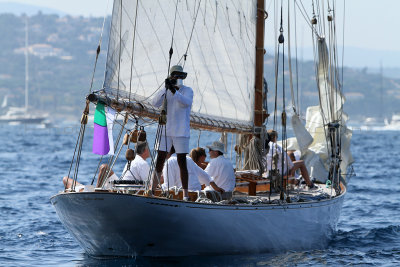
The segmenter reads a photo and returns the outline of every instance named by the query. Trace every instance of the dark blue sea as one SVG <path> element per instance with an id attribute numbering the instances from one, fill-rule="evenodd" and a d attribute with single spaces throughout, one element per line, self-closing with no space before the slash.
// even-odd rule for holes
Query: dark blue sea
<path id="1" fill-rule="evenodd" d="M 87 256 L 62 225 L 49 201 L 50 197 L 63 189 L 61 178 L 67 174 L 79 129 L 77 125 L 56 125 L 46 128 L 39 128 L 34 126 L 0 125 L 0 266 L 147 266 L 151 265 L 166 266 L 176 265 L 185 266 L 342 266 L 350 265 L 365 266 L 400 266 L 400 136 L 398 131 L 363 131 L 355 129 L 352 141 L 352 150 L 355 160 L 354 168 L 357 175 L 350 180 L 336 235 L 327 248 L 308 251 L 293 251 L 276 254 L 246 255 L 231 255 L 200 257 L 115 259 L 95 259 Z M 82 155 L 82 161 L 79 172 L 79 181 L 86 184 L 90 183 L 97 165 L 97 156 L 90 153 L 92 128 L 88 128 Z M 204 145 L 216 139 L 215 134 L 201 133 L 200 145 Z M 196 144 L 199 132 L 192 132 L 192 146 Z M 123 160 L 117 162 L 116 171 L 123 168 Z"/>

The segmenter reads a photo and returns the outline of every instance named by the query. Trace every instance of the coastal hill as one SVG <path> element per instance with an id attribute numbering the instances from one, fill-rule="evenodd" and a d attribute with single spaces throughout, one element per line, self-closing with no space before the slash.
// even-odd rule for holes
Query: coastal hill
<path id="1" fill-rule="evenodd" d="M 76 116 L 80 115 L 84 107 L 84 97 L 89 91 L 95 60 L 95 54 L 102 30 L 103 18 L 74 17 L 70 16 L 48 15 L 39 12 L 35 15 L 30 16 L 7 14 L 0 14 L 0 82 L 0 102 L 8 95 L 8 106 L 23 106 L 24 100 L 25 72 L 25 25 L 28 24 L 29 82 L 30 106 L 38 110 L 44 110 L 49 113 Z M 392 113 L 400 111 L 400 79 L 385 77 L 376 72 L 371 72 L 367 69 L 347 68 L 343 68 L 344 80 L 343 86 L 346 99 L 345 109 L 352 120 L 361 120 L 366 117 L 390 117 Z M 299 94 L 300 109 L 303 113 L 306 106 L 318 104 L 318 94 L 316 89 L 314 61 L 297 61 L 298 71 L 294 69 L 296 61 L 292 59 L 293 68 L 295 95 L 297 100 L 297 87 Z M 99 58 L 93 86 L 94 91 L 101 88 L 104 74 L 110 18 L 107 18 L 103 34 L 102 51 Z M 274 77 L 274 61 L 271 53 L 267 52 L 265 59 L 265 77 L 267 81 L 270 93 L 269 104 L 269 112 L 274 111 L 272 96 L 275 90 Z M 288 64 L 285 63 L 285 75 L 286 96 L 290 97 Z M 282 92 L 282 74 L 279 75 L 278 91 Z M 288 97 L 285 103 L 288 107 L 291 102 Z M 298 76 L 299 83 L 295 82 Z"/>

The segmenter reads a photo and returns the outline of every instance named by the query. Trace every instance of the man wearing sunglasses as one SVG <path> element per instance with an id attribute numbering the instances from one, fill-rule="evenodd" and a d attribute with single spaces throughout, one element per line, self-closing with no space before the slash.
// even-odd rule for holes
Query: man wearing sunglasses
<path id="1" fill-rule="evenodd" d="M 190 124 L 190 115 L 193 99 L 193 91 L 190 87 L 183 85 L 183 80 L 186 78 L 187 74 L 180 65 L 171 66 L 170 75 L 165 81 L 165 87 L 157 93 L 152 102 L 155 107 L 161 107 L 161 114 L 160 118 L 161 132 L 156 142 L 158 143 L 158 154 L 156 162 L 156 170 L 153 174 L 153 190 L 154 188 L 154 183 L 161 183 L 161 174 L 168 151 L 170 151 L 172 146 L 174 147 L 177 155 L 177 159 L 180 170 L 180 174 L 182 185 L 184 200 L 188 200 L 188 171 L 187 167 L 186 156 L 189 152 Z"/>

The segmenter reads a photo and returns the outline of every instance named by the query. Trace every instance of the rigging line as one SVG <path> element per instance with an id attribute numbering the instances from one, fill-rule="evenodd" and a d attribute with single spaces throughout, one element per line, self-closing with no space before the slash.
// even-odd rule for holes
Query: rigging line
<path id="1" fill-rule="evenodd" d="M 155 159 L 157 152 L 157 142 L 155 142 L 153 146 L 153 149 L 151 153 L 150 152 L 151 159 L 150 170 L 147 177 L 146 181 L 145 190 L 147 191 L 149 188 L 151 181 L 150 182 L 152 175 L 153 171 L 155 167 Z M 160 129 L 162 127 L 159 123 L 158 125 L 155 138 L 156 140 L 157 141 L 159 137 Z"/>
<path id="2" fill-rule="evenodd" d="M 314 59 L 314 66 L 316 78 L 318 92 L 319 98 L 319 102 L 323 124 L 324 134 L 326 143 L 326 147 L 328 147 L 328 142 L 326 138 L 327 136 L 326 129 L 325 124 L 326 126 L 326 120 L 325 115 L 322 109 L 322 100 L 321 96 L 319 79 L 318 72 L 317 64 L 316 57 L 317 59 L 316 52 L 316 45 L 318 45 L 316 42 L 314 34 L 315 35 L 316 35 L 314 31 L 313 30 L 312 34 Z"/>
<path id="3" fill-rule="evenodd" d="M 133 66 L 134 52 L 135 44 L 136 30 L 137 22 L 138 8 L 138 4 L 139 0 L 137 0 L 136 5 L 135 21 L 134 24 L 134 31 L 132 45 L 131 65 L 130 79 L 129 90 L 129 103 L 131 99 L 131 97 L 132 82 L 133 72 Z"/>
<path id="4" fill-rule="evenodd" d="M 94 77 L 96 70 L 98 59 L 101 49 L 102 40 L 104 29 L 106 19 L 107 15 L 108 5 L 109 5 L 109 1 L 107 1 L 107 5 L 103 20 L 101 32 L 98 46 L 96 52 L 96 56 L 95 60 L 94 69 L 92 75 L 91 82 L 89 90 L 89 95 L 92 91 L 93 84 L 94 80 Z"/>
<path id="5" fill-rule="evenodd" d="M 206 27 L 207 34 L 209 38 L 208 37 L 208 41 L 209 41 L 212 54 L 214 56 L 215 60 L 215 64 L 217 68 L 221 78 L 222 83 L 226 93 L 230 100 L 233 106 L 235 106 L 235 102 L 233 98 L 230 94 L 222 71 L 219 62 L 218 58 L 214 49 L 213 40 L 208 29 L 208 27 Z M 235 109 L 235 113 L 237 119 L 238 116 L 237 109 Z M 208 68 L 207 70 L 209 73 L 209 77 L 213 77 L 212 76 L 210 72 Z M 221 115 L 223 115 L 223 109 L 221 109 Z M 215 17 L 217 20 L 217 13 L 215 13 Z M 221 32 L 220 31 L 219 27 L 217 27 L 219 32 Z M 227 53 L 228 59 L 229 57 L 229 53 Z M 215 31 L 215 27 L 217 26 L 214 26 L 214 33 Z M 213 81 L 212 78 L 211 81 Z M 223 42 L 223 37 L 222 40 Z"/>
<path id="6" fill-rule="evenodd" d="M 119 97 L 120 81 L 120 77 L 121 67 L 120 69 L 121 62 L 122 44 L 122 6 L 123 8 L 122 0 L 120 0 L 120 16 L 119 33 L 119 37 L 120 41 L 119 48 L 118 65 L 118 69 L 117 86 L 117 98 L 116 96 L 117 102 Z"/>
<path id="7" fill-rule="evenodd" d="M 143 8 L 144 14 L 145 14 L 149 24 L 157 40 L 158 45 L 159 45 L 162 49 L 163 45 L 157 34 L 157 32 L 154 27 L 153 22 L 152 24 L 153 20 L 149 17 L 149 15 L 147 12 L 146 8 Z M 147 58 L 153 72 L 154 73 L 156 73 L 153 63 L 146 48 L 147 48 L 142 39 L 139 33 L 137 33 L 140 42 L 144 49 Z M 155 77 L 159 85 L 157 89 L 149 96 L 144 99 L 141 101 L 145 101 L 152 97 L 163 85 L 164 83 L 164 79 L 161 84 L 158 81 L 158 79 L 156 75 Z M 158 3 L 165 19 L 167 19 L 166 18 L 163 7 L 161 5 L 158 0 Z M 162 52 L 161 54 L 163 58 L 164 58 L 166 63 L 168 62 L 164 54 Z M 141 81 L 139 77 L 139 81 L 141 85 L 143 90 L 145 90 Z M 124 9 L 125 13 L 129 14 L 129 13 L 126 9 L 125 11 Z M 169 28 L 169 26 L 168 21 L 166 21 L 166 22 Z M 130 21 L 132 24 L 134 23 L 131 19 Z M 137 74 L 136 67 L 135 69 L 135 73 Z M 129 15 L 127 19 L 130 19 Z"/>
<path id="8" fill-rule="evenodd" d="M 102 155 L 97 166 L 95 173 L 91 182 L 91 184 L 92 186 L 96 177 L 96 175 L 98 171 L 102 161 L 104 155 Z"/>
<path id="9" fill-rule="evenodd" d="M 178 62 L 178 63 L 182 60 L 183 56 L 185 60 L 184 59 L 183 69 L 186 63 L 186 58 L 192 38 L 196 23 L 198 14 L 200 8 L 201 0 L 200 0 L 198 5 L 194 20 L 191 31 L 189 39 L 186 50 L 184 54 Z"/>
<path id="10" fill-rule="evenodd" d="M 176 22 L 176 18 L 178 11 L 177 13 L 178 0 L 176 0 L 175 12 L 174 19 L 173 30 L 171 40 L 171 44 L 169 54 L 169 60 L 168 67 L 167 78 L 169 75 L 171 60 L 173 52 L 173 48 L 174 38 Z M 165 95 L 166 97 L 166 94 Z"/>
<path id="11" fill-rule="evenodd" d="M 285 92 L 285 45 L 284 38 L 282 38 L 283 39 L 278 41 L 281 43 L 282 49 L 282 116 L 281 120 L 282 128 L 282 145 L 281 158 L 282 156 L 281 163 L 282 170 L 281 179 L 281 192 L 285 191 L 284 190 L 284 163 L 286 163 L 286 169 L 287 173 L 285 174 L 288 174 L 288 163 L 284 158 L 284 153 L 287 149 L 287 144 L 285 147 L 286 133 L 286 113 Z M 283 37 L 283 0 L 281 0 L 281 25 L 280 30 L 282 37 Z"/>
<path id="12" fill-rule="evenodd" d="M 218 4 L 217 0 L 215 1 L 216 7 L 215 11 L 216 9 L 215 16 L 214 27 L 214 31 L 215 33 L 215 28 L 217 24 L 217 20 L 218 10 Z"/>
<path id="13" fill-rule="evenodd" d="M 232 70 L 234 78 L 235 78 L 238 87 L 239 87 L 242 98 L 245 104 L 246 98 L 243 93 L 243 91 L 240 85 L 240 83 L 233 64 L 231 56 L 227 48 L 226 42 L 225 42 L 224 38 L 222 38 L 222 42 L 224 47 L 224 49 L 229 60 L 230 66 Z M 230 96 L 229 91 L 227 91 L 228 94 L 231 99 L 232 99 L 233 105 L 235 104 L 233 100 L 231 94 Z M 218 31 L 222 37 L 221 31 L 219 26 L 217 26 Z M 238 48 L 239 48 L 239 45 L 235 37 L 234 39 L 236 44 Z M 243 57 L 239 49 L 239 53 L 243 60 Z M 250 113 L 250 107 L 249 107 L 247 109 Z M 236 114 L 236 118 L 237 116 L 237 111 L 235 109 Z M 243 62 L 245 62 L 244 59 Z M 225 82 L 224 83 L 225 85 Z"/>
<path id="14" fill-rule="evenodd" d="M 332 79 L 332 90 L 334 90 L 335 94 L 334 104 L 335 110 L 335 120 L 337 120 L 340 115 L 341 114 L 337 113 L 336 108 L 338 107 L 339 101 L 339 95 L 341 98 L 340 88 L 338 82 L 338 78 L 337 73 L 338 75 L 337 64 L 337 46 L 336 42 L 337 42 L 336 38 L 335 21 L 335 17 L 334 12 L 332 12 L 332 16 L 333 20 L 329 23 L 331 24 L 330 29 L 332 37 L 331 43 L 332 49 L 332 67 L 331 65 L 332 71 L 331 70 Z"/>
<path id="15" fill-rule="evenodd" d="M 68 180 L 72 178 L 70 178 L 70 174 L 74 160 L 78 145 L 82 132 L 82 124 L 80 128 L 80 129 L 76 143 L 74 152 L 73 157 L 71 161 L 69 171 L 67 177 L 67 182 L 64 189 L 66 190 L 66 188 L 67 190 Z"/>
<path id="16" fill-rule="evenodd" d="M 150 95 L 145 98 L 140 100 L 139 102 L 143 102 L 146 101 L 152 97 L 164 84 L 164 79 L 160 85 L 159 85 L 157 89 L 153 91 Z M 158 36 L 146 11 L 145 9 L 146 16 L 153 30 L 156 35 L 160 47 L 162 47 L 161 42 L 158 37 Z M 149 62 L 152 67 L 153 71 L 154 74 L 155 72 L 154 67 L 153 67 L 151 59 L 148 55 L 147 51 L 145 50 Z M 164 17 L 166 20 L 166 17 L 163 11 L 163 8 L 161 8 Z M 143 46 L 143 43 L 141 39 L 139 33 L 138 35 L 140 40 Z M 167 20 L 167 25 L 169 25 L 168 22 Z M 160 7 L 162 7 L 159 2 Z M 136 67 L 135 70 L 136 72 Z M 179 15 L 179 12 L 178 13 Z M 194 28 L 194 25 L 193 26 Z M 188 45 L 189 47 L 189 44 Z M 157 79 L 157 76 L 156 77 Z M 144 91 L 144 88 L 143 89 Z"/>
<path id="17" fill-rule="evenodd" d="M 205 57 L 203 49 L 200 49 L 200 54 L 203 61 L 203 64 L 206 65 L 207 61 L 206 57 Z M 219 98 L 217 98 L 218 106 L 220 114 L 223 114 L 223 111 L 221 102 Z M 216 96 L 218 91 L 215 87 L 215 85 L 213 79 L 210 79 L 212 88 L 215 94 Z M 208 77 L 212 77 L 212 76 L 211 72 L 209 68 L 206 68 L 207 74 L 208 72 Z M 198 35 L 197 30 L 196 32 L 196 38 L 199 42 L 201 40 Z M 208 33 L 208 28 L 206 24 L 205 29 L 206 27 L 207 31 Z"/>
<path id="18" fill-rule="evenodd" d="M 319 1 L 320 0 L 315 0 L 316 2 L 317 15 L 319 23 L 318 24 L 319 32 L 322 36 L 323 30 L 323 26 L 322 28 L 324 21 L 323 16 L 321 19 L 321 13 L 322 13 L 320 8 Z M 313 4 L 314 2 L 314 0 L 313 0 Z"/>
<path id="19" fill-rule="evenodd" d="M 294 94 L 293 83 L 292 65 L 291 58 L 291 44 L 290 39 L 291 41 L 290 28 L 290 0 L 287 0 L 288 8 L 288 16 L 287 20 L 288 26 L 288 35 L 287 33 L 288 39 L 288 61 L 289 69 L 290 87 L 291 93 L 292 107 L 295 114 L 297 114 L 297 112 Z"/>
<path id="20" fill-rule="evenodd" d="M 117 154 L 117 156 L 115 156 L 115 154 L 110 157 L 108 163 L 109 168 L 107 170 L 106 168 L 105 177 L 106 177 L 104 180 L 102 185 L 99 186 L 103 186 L 105 179 L 107 179 L 115 163 L 118 158 L 124 144 L 122 143 L 120 148 Z M 114 152 L 117 148 L 119 143 L 124 129 L 126 129 L 125 127 L 127 122 L 128 122 L 129 115 L 130 114 L 126 113 L 124 119 L 124 123 L 122 126 L 116 142 L 114 146 Z M 128 146 L 130 139 L 128 135 L 128 137 Z M 104 175 L 101 177 L 104 178 Z"/>
<path id="21" fill-rule="evenodd" d="M 323 24 L 323 30 L 325 36 L 326 34 L 326 26 L 325 17 L 326 19 L 325 12 L 325 5 L 324 0 L 321 1 L 322 5 L 322 16 L 323 20 L 322 18 Z"/>
<path id="22" fill-rule="evenodd" d="M 151 27 L 152 31 L 153 31 L 160 49 L 164 46 L 158 36 L 153 24 L 153 21 L 149 16 L 147 12 L 146 8 L 143 8 L 144 13 L 146 16 L 148 22 Z M 145 53 L 147 59 L 154 74 L 155 73 L 156 73 L 154 66 L 146 46 L 143 41 L 139 33 L 137 31 L 137 35 Z M 146 100 L 155 94 L 163 84 L 165 80 L 163 80 L 161 84 L 158 81 L 158 80 L 157 76 L 155 76 L 157 84 L 160 84 L 158 88 L 148 97 L 144 100 Z M 161 55 L 164 59 L 166 64 L 168 62 L 167 59 L 163 53 L 161 53 Z M 166 18 L 162 7 L 159 2 L 158 2 L 160 6 L 160 10 L 162 11 L 164 18 Z M 146 88 L 144 88 L 140 78 L 139 79 L 139 83 L 140 83 L 143 90 L 144 92 Z M 139 76 L 136 69 L 135 67 L 135 73 Z M 124 11 L 128 14 L 130 13 L 126 10 Z M 134 23 L 131 19 L 130 21 L 132 24 Z M 130 19 L 129 15 L 127 19 Z M 169 28 L 168 20 L 167 24 Z"/>
<path id="23" fill-rule="evenodd" d="M 78 153 L 77 157 L 76 162 L 74 173 L 74 180 L 73 184 L 72 189 L 75 190 L 75 188 L 77 180 L 79 167 L 80 163 L 80 159 L 82 150 L 83 143 L 85 132 L 86 124 L 84 124 L 83 127 L 82 134 L 80 142 L 78 149 Z"/>
<path id="24" fill-rule="evenodd" d="M 296 75 L 296 100 L 298 107 L 297 105 L 298 111 L 299 116 L 301 112 L 300 111 L 299 92 L 299 83 L 298 64 L 298 57 L 297 50 L 298 52 L 297 39 L 297 27 L 296 8 L 296 0 L 295 0 L 295 4 L 293 5 L 294 13 L 294 17 L 295 35 L 295 57 Z"/>
<path id="25" fill-rule="evenodd" d="M 310 19 L 303 4 L 301 0 L 300 1 L 301 6 L 302 4 L 302 8 L 305 10 L 302 10 L 298 3 L 299 2 L 295 2 L 299 9 L 305 21 L 312 31 L 319 37 L 319 35 L 315 28 L 310 24 Z"/>
<path id="26" fill-rule="evenodd" d="M 100 159 L 97 167 L 92 180 L 91 183 L 92 186 L 93 184 L 95 179 L 101 163 L 104 156 L 103 154 Z M 118 120 L 117 119 L 117 118 L 119 114 L 118 112 L 117 115 L 115 117 L 114 121 L 115 122 L 119 124 Z M 113 123 L 112 129 L 114 128 L 116 124 L 114 123 Z M 114 147 L 114 152 L 116 149 L 116 147 Z"/>
<path id="27" fill-rule="evenodd" d="M 240 56 L 241 56 L 243 62 L 244 62 L 248 59 L 250 59 L 252 64 L 253 65 L 255 64 L 253 60 L 251 60 L 253 58 L 253 54 L 249 52 L 249 49 L 245 49 L 241 49 L 240 44 L 239 46 L 240 41 L 238 42 L 237 38 L 234 38 L 237 48 L 238 46 Z M 237 10 L 236 11 L 240 13 L 240 12 L 244 14 L 243 8 L 244 7 L 240 6 L 241 9 L 239 11 L 239 7 L 236 7 L 235 3 L 233 1 L 232 3 L 233 7 Z M 246 48 L 246 46 L 245 42 L 242 37 L 241 35 L 240 38 L 242 40 L 241 43 L 243 43 L 243 47 Z M 247 58 L 245 55 L 243 55 L 242 50 L 244 50 L 245 53 L 244 54 L 247 54 Z M 241 18 L 239 18 L 240 24 L 241 22 Z M 248 40 L 251 42 L 253 41 Z M 244 17 L 245 19 L 245 16 Z M 247 25 L 246 26 L 247 28 Z"/>
<path id="28" fill-rule="evenodd" d="M 345 39 L 345 18 L 346 4 L 346 0 L 343 0 L 343 6 L 344 4 L 343 11 L 343 27 L 342 32 L 343 30 L 342 37 L 342 67 L 341 71 L 342 75 L 341 79 L 341 84 L 343 87 L 344 71 L 344 55 L 345 45 L 344 47 Z"/>
<path id="29" fill-rule="evenodd" d="M 110 167 L 107 169 L 106 170 L 101 177 L 102 179 L 100 180 L 103 180 L 103 184 L 99 185 L 102 187 L 104 183 L 104 180 L 107 179 L 109 176 L 109 174 L 112 169 L 111 165 L 115 157 L 115 155 L 111 155 L 109 158 L 107 165 Z M 126 113 L 124 120 L 124 124 L 120 126 L 122 126 L 116 141 L 114 145 L 114 151 L 116 151 L 118 147 L 118 145 L 120 141 L 121 137 L 127 121 L 126 116 L 128 116 L 128 113 Z M 115 160 L 118 158 L 119 154 L 118 152 L 118 154 Z M 122 150 L 122 145 L 121 148 Z M 115 121 L 117 121 L 116 119 Z M 105 176 L 105 179 L 104 178 Z"/>
<path id="30" fill-rule="evenodd" d="M 170 175 L 169 168 L 169 164 L 167 159 L 166 162 L 166 168 L 167 186 L 168 190 L 166 191 L 168 192 L 167 194 L 169 195 L 170 186 L 169 185 L 169 173 Z M 166 150 L 168 150 L 168 141 L 167 139 L 166 124 L 164 128 L 164 132 L 165 146 Z M 159 183 L 161 188 L 161 182 L 159 179 L 158 181 L 158 185 Z M 187 183 L 189 178 L 187 175 Z M 182 180 L 182 174 L 181 176 L 181 182 Z M 182 190 L 183 188 L 183 182 L 182 184 Z M 167 153 L 169 152 L 171 151 L 167 151 Z M 159 137 L 162 138 L 162 137 L 163 136 Z M 157 178 L 158 180 L 158 175 Z M 186 189 L 188 189 L 187 187 Z"/>
<path id="31" fill-rule="evenodd" d="M 336 26 L 336 1 L 333 1 L 333 11 L 332 9 L 333 17 L 333 22 L 334 42 L 334 46 L 335 52 L 334 50 L 335 76 L 335 82 L 337 86 L 337 88 L 340 94 L 340 104 L 342 108 L 343 106 L 343 94 L 342 85 L 340 79 L 340 73 L 339 69 L 340 67 L 338 53 L 339 55 L 338 48 L 338 42 Z M 340 120 L 342 117 L 343 109 L 341 109 L 339 115 L 338 113 Z"/>

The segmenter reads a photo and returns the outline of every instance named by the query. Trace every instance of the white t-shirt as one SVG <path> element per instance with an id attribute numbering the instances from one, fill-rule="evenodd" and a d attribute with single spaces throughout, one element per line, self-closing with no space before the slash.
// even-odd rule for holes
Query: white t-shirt
<path id="1" fill-rule="evenodd" d="M 186 158 L 187 162 L 188 176 L 188 190 L 195 191 L 201 190 L 201 184 L 208 186 L 213 179 L 202 169 L 188 156 Z M 169 185 L 170 188 L 175 186 L 179 188 L 182 187 L 180 173 L 180 169 L 178 163 L 176 154 L 173 154 L 164 165 L 163 172 L 164 182 L 162 185 L 163 189 L 167 189 Z"/>
<path id="2" fill-rule="evenodd" d="M 140 155 L 136 155 L 135 159 L 131 162 L 130 170 L 126 171 L 127 169 L 128 164 L 126 164 L 122 173 L 124 175 L 121 180 L 137 180 L 146 181 L 148 177 L 150 169 L 148 162 L 143 159 Z"/>
<path id="3" fill-rule="evenodd" d="M 193 99 L 193 92 L 192 88 L 182 85 L 174 94 L 169 90 L 167 90 L 167 119 L 166 128 L 167 136 L 176 137 L 190 137 L 190 115 Z M 158 92 L 152 100 L 152 104 L 156 107 L 161 107 L 164 97 L 166 90 L 165 88 Z M 164 128 L 161 132 L 164 134 Z"/>
<path id="4" fill-rule="evenodd" d="M 233 191 L 235 186 L 235 175 L 233 166 L 231 162 L 222 155 L 221 155 L 216 158 L 212 159 L 211 160 L 205 170 L 212 178 L 218 187 L 222 188 L 227 192 Z M 209 187 L 205 190 L 214 190 Z"/>
<path id="5" fill-rule="evenodd" d="M 293 166 L 293 164 L 290 158 L 286 152 L 287 151 L 283 151 L 282 147 L 279 145 L 273 142 L 269 142 L 269 151 L 267 155 L 266 156 L 265 166 L 268 171 L 275 168 L 272 165 L 273 154 L 274 155 L 278 154 L 279 158 L 277 164 L 276 169 L 278 169 L 280 174 L 286 175 L 288 172 Z M 282 154 L 283 152 L 284 164 L 284 172 L 282 172 Z"/>

